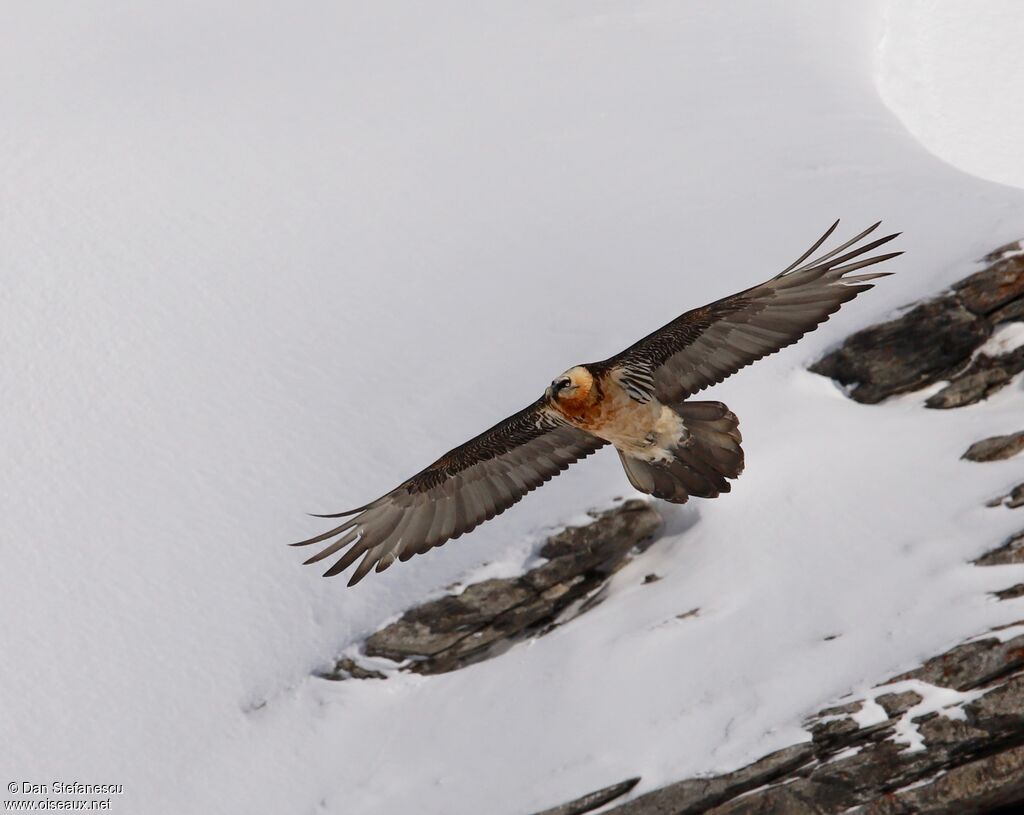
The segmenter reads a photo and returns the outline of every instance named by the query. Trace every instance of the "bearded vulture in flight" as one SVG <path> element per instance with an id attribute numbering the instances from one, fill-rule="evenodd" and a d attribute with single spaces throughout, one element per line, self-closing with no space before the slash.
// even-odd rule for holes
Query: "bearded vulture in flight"
<path id="1" fill-rule="evenodd" d="M 873 287 L 868 281 L 890 273 L 850 274 L 895 257 L 902 253 L 867 254 L 897 237 L 898 233 L 858 245 L 879 223 L 816 259 L 808 260 L 835 230 L 838 221 L 797 260 L 768 282 L 687 312 L 608 360 L 573 367 L 557 377 L 537 401 L 448 453 L 383 496 L 355 510 L 321 517 L 349 518 L 336 528 L 294 545 L 303 546 L 335 539 L 305 563 L 314 563 L 343 551 L 324 576 L 335 576 L 363 557 L 348 583 L 354 585 L 372 569 L 378 572 L 466 533 L 500 513 L 574 463 L 610 443 L 616 448 L 630 483 L 639 491 L 675 503 L 684 503 L 691 495 L 711 499 L 731 489 L 728 480 L 738 478 L 745 464 L 737 417 L 722 402 L 688 400 L 744 367 L 797 341 L 861 292 Z"/>

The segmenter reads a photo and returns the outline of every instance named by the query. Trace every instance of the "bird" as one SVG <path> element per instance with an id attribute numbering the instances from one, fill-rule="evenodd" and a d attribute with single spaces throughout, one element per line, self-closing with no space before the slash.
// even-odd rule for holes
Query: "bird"
<path id="1" fill-rule="evenodd" d="M 598 362 L 573 366 L 555 378 L 536 401 L 452 450 L 386 494 L 354 510 L 315 517 L 347 519 L 338 526 L 292 546 L 332 542 L 304 562 L 310 565 L 342 552 L 323 576 L 339 575 L 361 558 L 347 585 L 355 585 L 373 569 L 377 572 L 466 534 L 502 512 L 570 466 L 609 444 L 616 448 L 629 483 L 640 492 L 680 505 L 692 496 L 711 499 L 729 491 L 745 465 L 737 416 L 720 401 L 695 401 L 690 398 L 754 362 L 796 342 L 880 278 L 892 272 L 851 273 L 895 258 L 903 252 L 870 253 L 899 236 L 898 232 L 863 243 L 880 225 L 880 221 L 846 242 L 810 260 L 839 226 L 838 219 L 804 254 L 768 281 L 685 313 L 614 356 Z"/>

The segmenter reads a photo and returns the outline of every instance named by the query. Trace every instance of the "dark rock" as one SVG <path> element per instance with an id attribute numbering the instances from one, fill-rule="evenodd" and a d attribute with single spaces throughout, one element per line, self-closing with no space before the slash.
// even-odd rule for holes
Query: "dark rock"
<path id="1" fill-rule="evenodd" d="M 453 670 L 493 656 L 523 637 L 544 633 L 558 623 L 559 615 L 576 601 L 596 597 L 609 576 L 626 562 L 632 550 L 655 533 L 662 522 L 657 512 L 644 501 L 632 500 L 598 516 L 588 525 L 566 529 L 551 537 L 540 553 L 550 560 L 518 577 L 485 580 L 468 586 L 459 594 L 447 595 L 406 611 L 399 620 L 368 637 L 364 653 L 405 663 L 404 668 L 418 673 L 433 674 Z"/>
<path id="2" fill-rule="evenodd" d="M 1000 600 L 1004 600 L 1015 599 L 1024 596 L 1024 583 L 1018 583 L 1006 589 L 1000 590 L 992 594 Z"/>
<path id="3" fill-rule="evenodd" d="M 990 735 L 1006 734 L 1016 738 L 1018 743 L 1024 742 L 1024 675 L 1016 674 L 986 693 L 967 707 L 968 719 L 975 725 L 988 731 Z M 1018 651 L 1024 651 L 1024 644 L 1018 642 L 1017 647 Z M 1024 641 L 1024 636 L 1016 639 Z"/>
<path id="4" fill-rule="evenodd" d="M 708 811 L 710 815 L 765 815 L 778 812 L 793 813 L 839 813 L 876 798 L 887 785 L 901 786 L 913 783 L 929 773 L 940 769 L 945 755 L 928 752 L 906 753 L 901 746 L 887 740 L 878 740 L 851 755 L 816 764 L 796 777 L 731 801 Z"/>
<path id="5" fill-rule="evenodd" d="M 858 815 L 947 815 L 991 812 L 992 808 L 1024 803 L 1024 747 L 1018 747 L 953 768 L 929 784 L 893 793 L 852 811 Z"/>
<path id="6" fill-rule="evenodd" d="M 831 790 L 807 779 L 796 779 L 795 781 L 779 786 L 774 786 L 745 798 L 738 799 L 708 811 L 708 815 L 792 815 L 824 815 L 828 813 L 841 812 L 843 808 L 837 801 L 842 800 L 841 791 Z"/>
<path id="7" fill-rule="evenodd" d="M 862 702 L 856 702 L 839 708 L 830 708 L 822 712 L 808 723 L 810 727 L 814 744 L 826 749 L 847 743 L 853 734 L 858 734 L 858 738 L 867 736 L 856 722 L 849 716 L 861 710 Z"/>
<path id="8" fill-rule="evenodd" d="M 815 718 L 834 717 L 846 717 L 858 712 L 862 706 L 860 700 L 842 705 L 833 706 L 823 709 L 816 714 Z"/>
<path id="9" fill-rule="evenodd" d="M 917 679 L 929 684 L 964 691 L 977 688 L 1024 667 L 1024 635 L 1003 642 L 994 637 L 961 644 L 941 655 L 928 660 L 920 667 L 892 678 L 888 682 L 895 682 L 907 679 Z"/>
<path id="10" fill-rule="evenodd" d="M 830 808 L 826 811 L 841 811 L 874 798 L 885 787 L 899 787 L 916 781 L 932 772 L 939 771 L 947 761 L 948 754 L 941 750 L 907 752 L 904 745 L 895 743 L 888 738 L 889 730 L 880 737 L 854 755 L 824 763 L 814 769 L 807 780 L 819 787 L 819 799 L 823 798 Z"/>
<path id="11" fill-rule="evenodd" d="M 954 376 L 948 385 L 925 401 L 926 407 L 945 409 L 965 406 L 982 401 L 1007 385 L 1019 373 L 1024 370 L 1024 345 L 1009 353 L 994 357 L 983 354 L 977 355 L 965 369 Z"/>
<path id="12" fill-rule="evenodd" d="M 983 566 L 1011 565 L 1024 563 L 1024 529 L 1008 539 L 1005 543 L 974 561 L 974 565 Z"/>
<path id="13" fill-rule="evenodd" d="M 814 751 L 810 744 L 800 744 L 776 752 L 744 768 L 720 776 L 685 780 L 645 794 L 608 811 L 617 815 L 694 815 L 706 812 L 711 808 L 730 799 L 770 782 L 807 764 L 812 758 Z"/>
<path id="14" fill-rule="evenodd" d="M 851 388 L 848 394 L 857 401 L 873 405 L 892 395 L 918 389 L 947 378 L 967 363 L 975 349 L 981 346 L 991 334 L 992 326 L 986 319 L 967 310 L 955 296 L 949 295 L 918 305 L 899 318 L 855 333 L 837 349 L 810 366 L 810 371 L 827 376 Z"/>
<path id="15" fill-rule="evenodd" d="M 897 718 L 909 709 L 922 701 L 922 697 L 917 693 L 913 691 L 908 691 L 900 693 L 890 693 L 878 696 L 875 701 L 883 708 L 890 719 Z"/>
<path id="16" fill-rule="evenodd" d="M 960 645 L 889 682 L 911 679 L 964 691 L 981 687 L 986 693 L 962 706 L 963 716 L 953 717 L 932 713 L 916 716 L 913 721 L 924 741 L 924 750 L 909 751 L 892 739 L 896 725 L 923 698 L 914 691 L 880 694 L 876 699 L 889 718 L 869 727 L 859 727 L 850 717 L 861 709 L 861 700 L 824 709 L 809 723 L 814 741 L 782 750 L 739 770 L 718 776 L 682 780 L 608 810 L 615 815 L 686 815 L 697 812 L 712 815 L 760 815 L 851 812 L 887 814 L 983 812 L 988 806 L 1006 806 L 1024 799 L 1024 766 L 1017 757 L 1024 743 L 1024 641 L 1023 635 L 1000 642 L 996 637 Z"/>
<path id="17" fill-rule="evenodd" d="M 1009 508 L 1016 508 L 1024 505 L 1024 483 L 1023 483 L 1016 486 L 1006 497 L 1005 506 Z"/>
<path id="18" fill-rule="evenodd" d="M 398 661 L 402 661 L 413 656 L 433 656 L 458 643 L 466 635 L 453 631 L 443 636 L 426 624 L 402 619 L 375 633 L 367 640 L 365 651 L 369 656 L 378 656 Z"/>
<path id="19" fill-rule="evenodd" d="M 537 815 L 582 815 L 595 809 L 627 793 L 639 782 L 640 778 L 636 777 L 588 794 L 565 804 L 537 813 Z"/>
<path id="20" fill-rule="evenodd" d="M 643 583 L 648 584 L 656 582 L 662 579 L 661 577 L 655 573 L 649 573 L 644 576 Z"/>
<path id="21" fill-rule="evenodd" d="M 1016 486 L 1008 493 L 997 497 L 987 502 L 985 506 L 994 507 L 1003 505 L 1009 508 L 1017 508 L 1024 505 L 1024 482 Z"/>
<path id="22" fill-rule="evenodd" d="M 948 386 L 928 400 L 928 407 L 949 408 L 971 404 L 986 398 L 1005 385 L 1024 368 L 1024 349 L 998 357 L 983 355 L 972 361 L 972 353 L 984 343 L 997 323 L 1024 319 L 1024 255 L 1018 242 L 986 256 L 987 267 L 955 284 L 952 292 L 924 301 L 898 318 L 855 333 L 839 347 L 811 366 L 810 370 L 832 378 L 849 387 L 849 396 L 858 401 L 872 404 L 899 393 L 915 390 L 946 379 L 952 380 Z"/>
<path id="23" fill-rule="evenodd" d="M 991 251 L 982 258 L 980 262 L 988 263 L 990 264 L 1003 259 L 1007 256 L 1018 252 L 1024 249 L 1024 239 L 1017 241 L 1012 241 L 997 248 Z"/>
<path id="24" fill-rule="evenodd" d="M 846 744 L 832 744 L 826 752 L 817 752 L 814 761 L 764 787 L 708 810 L 709 815 L 765 815 L 769 813 L 945 813 L 978 812 L 1024 800 L 1024 765 L 1018 755 L 1024 740 L 1024 675 L 1016 673 L 1024 664 L 1024 635 L 1002 643 L 995 639 L 962 645 L 900 678 L 940 679 L 940 684 L 970 687 L 995 682 L 995 687 L 964 707 L 964 720 L 931 714 L 915 719 L 926 749 L 910 752 L 891 740 L 895 721 L 921 699 L 916 693 L 885 694 L 877 698 L 890 717 L 887 722 L 868 728 L 846 729 Z M 821 717 L 855 713 L 858 703 L 822 710 Z M 840 747 L 852 745 L 860 749 L 851 755 L 835 754 Z"/>
<path id="25" fill-rule="evenodd" d="M 348 679 L 386 679 L 385 674 L 361 665 L 352 659 L 347 657 L 339 658 L 331 670 L 317 674 L 318 677 L 334 681 L 340 681 Z"/>
<path id="26" fill-rule="evenodd" d="M 990 732 L 962 720 L 953 719 L 939 715 L 920 723 L 919 730 L 926 745 L 930 748 L 943 747 L 949 754 L 966 751 L 975 752 L 983 750 L 985 744 L 990 738 Z"/>
<path id="27" fill-rule="evenodd" d="M 1011 302 L 991 313 L 988 316 L 989 321 L 994 325 L 1004 322 L 1019 321 L 1024 321 L 1024 297 Z"/>
<path id="28" fill-rule="evenodd" d="M 1019 241 L 1015 249 L 1004 247 L 997 259 L 990 255 L 985 260 L 992 259 L 989 267 L 966 278 L 953 287 L 964 306 L 975 314 L 986 315 L 1016 299 L 1024 297 L 1024 254 L 1008 254 L 1020 249 Z"/>
<path id="29" fill-rule="evenodd" d="M 968 450 L 963 454 L 962 458 L 969 461 L 984 462 L 1007 459 L 1024 450 L 1024 430 L 1015 433 L 1001 436 L 990 437 L 972 444 Z"/>

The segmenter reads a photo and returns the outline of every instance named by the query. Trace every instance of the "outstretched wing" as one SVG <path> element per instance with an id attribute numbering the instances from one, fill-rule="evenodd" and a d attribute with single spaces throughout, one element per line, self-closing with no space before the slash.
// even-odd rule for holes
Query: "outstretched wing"
<path id="1" fill-rule="evenodd" d="M 528 493 L 605 444 L 603 440 L 563 422 L 545 409 L 543 398 L 447 454 L 382 497 L 358 509 L 325 517 L 353 517 L 325 534 L 291 545 L 302 546 L 337 538 L 305 563 L 315 563 L 348 547 L 340 559 L 325 572 L 325 576 L 335 576 L 363 556 L 348 585 L 358 583 L 374 566 L 378 573 L 389 567 L 396 559 L 404 561 L 463 534 L 507 509 Z"/>
<path id="2" fill-rule="evenodd" d="M 856 247 L 881 224 L 877 223 L 852 239 L 812 261 L 808 259 L 838 227 L 837 220 L 811 248 L 780 274 L 765 283 L 684 314 L 602 364 L 614 368 L 639 391 L 635 397 L 644 402 L 644 387 L 663 401 L 671 403 L 686 398 L 722 380 L 751 363 L 797 341 L 861 292 L 874 287 L 866 281 L 889 274 L 884 272 L 854 275 L 848 273 L 895 258 L 902 252 L 863 256 L 897 237 L 899 232 Z"/>

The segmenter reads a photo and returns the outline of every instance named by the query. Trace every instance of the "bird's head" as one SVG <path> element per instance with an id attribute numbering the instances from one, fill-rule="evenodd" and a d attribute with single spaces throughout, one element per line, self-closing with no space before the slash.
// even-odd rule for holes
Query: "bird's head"
<path id="1" fill-rule="evenodd" d="M 554 379 L 546 392 L 547 398 L 551 401 L 558 404 L 579 404 L 588 398 L 593 388 L 594 378 L 590 371 L 584 366 L 576 366 L 569 369 Z"/>

